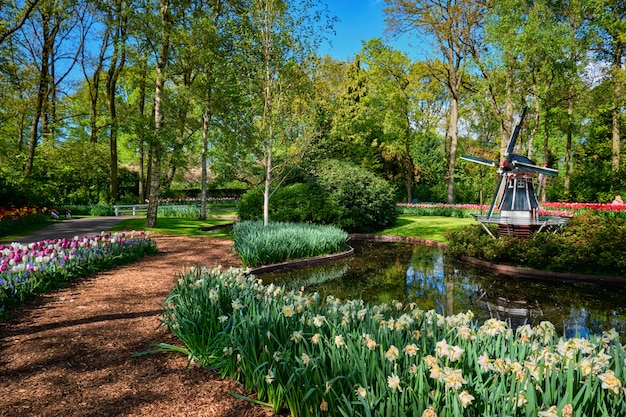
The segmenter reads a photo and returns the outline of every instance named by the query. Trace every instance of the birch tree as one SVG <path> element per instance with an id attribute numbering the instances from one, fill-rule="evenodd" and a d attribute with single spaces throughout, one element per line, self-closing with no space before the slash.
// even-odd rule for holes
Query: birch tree
<path id="1" fill-rule="evenodd" d="M 264 222 L 267 226 L 269 219 L 269 201 L 272 193 L 285 177 L 287 167 L 295 164 L 294 158 L 301 158 L 304 148 L 302 142 L 297 146 L 289 146 L 288 142 L 307 138 L 304 130 L 296 125 L 300 122 L 294 117 L 298 106 L 304 102 L 293 101 L 295 92 L 304 75 L 299 68 L 303 68 L 304 61 L 311 55 L 317 46 L 328 22 L 325 8 L 321 8 L 316 2 L 307 0 L 298 1 L 286 0 L 251 0 L 249 16 L 250 30 L 247 42 L 250 52 L 250 85 L 252 94 L 259 98 L 258 105 L 253 111 L 258 134 L 258 159 L 263 169 Z M 291 161 L 279 165 L 274 164 L 278 147 L 288 151 L 282 155 Z"/>

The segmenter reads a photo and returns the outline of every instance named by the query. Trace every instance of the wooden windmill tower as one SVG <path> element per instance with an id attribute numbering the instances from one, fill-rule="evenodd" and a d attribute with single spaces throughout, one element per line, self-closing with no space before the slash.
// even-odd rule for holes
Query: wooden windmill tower
<path id="1" fill-rule="evenodd" d="M 526 111 L 525 107 L 519 122 L 512 133 L 505 152 L 504 159 L 499 162 L 468 155 L 462 155 L 461 159 L 480 164 L 496 167 L 499 175 L 499 181 L 489 211 L 487 215 L 475 216 L 476 220 L 495 238 L 485 224 L 498 224 L 499 235 L 508 235 L 512 234 L 519 237 L 528 237 L 534 232 L 559 228 L 566 224 L 568 219 L 557 216 L 538 216 L 539 204 L 535 190 L 535 180 L 542 175 L 556 176 L 558 171 L 551 168 L 538 166 L 527 157 L 514 153 L 515 146 Z M 493 214 L 497 203 L 499 208 L 499 214 Z"/>

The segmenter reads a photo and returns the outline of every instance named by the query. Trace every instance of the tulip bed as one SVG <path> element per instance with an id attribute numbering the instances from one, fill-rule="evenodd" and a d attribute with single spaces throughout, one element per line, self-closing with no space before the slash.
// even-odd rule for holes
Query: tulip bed
<path id="1" fill-rule="evenodd" d="M 469 217 L 480 214 L 485 214 L 490 210 L 490 205 L 466 204 L 422 203 L 397 203 L 398 212 L 402 214 L 428 216 Z M 574 213 L 571 206 L 558 203 L 545 203 L 538 213 L 541 216 L 555 216 L 572 217 Z M 495 212 L 496 214 L 500 211 L 496 208 Z M 584 210 L 590 210 L 589 207 Z"/>
<path id="2" fill-rule="evenodd" d="M 575 214 L 587 214 L 592 213 L 592 214 L 608 218 L 626 218 L 626 204 L 600 203 L 578 203 L 574 202 L 570 203 L 549 202 L 541 204 L 545 209 L 568 212 Z"/>
<path id="3" fill-rule="evenodd" d="M 140 258 L 157 252 L 156 243 L 145 233 L 103 233 L 97 236 L 68 239 L 46 240 L 26 245 L 15 243 L 8 245 L 0 245 L 0 317 L 9 308 L 23 302 L 34 295 L 43 293 L 51 289 L 57 288 L 70 281 L 106 269 L 130 262 Z"/>
<path id="4" fill-rule="evenodd" d="M 541 216 L 554 216 L 571 217 L 577 214 L 587 214 L 591 213 L 595 215 L 607 218 L 626 218 L 626 204 L 588 203 L 578 203 L 546 202 L 541 204 L 541 209 L 537 212 Z M 404 214 L 431 216 L 470 217 L 476 214 L 485 214 L 490 209 L 490 205 L 466 204 L 422 203 L 398 203 L 397 208 L 399 213 Z M 498 213 L 497 207 L 494 213 Z"/>
<path id="5" fill-rule="evenodd" d="M 26 207 L 26 206 L 19 208 L 13 206 L 8 209 L 0 207 L 0 236 L 7 234 L 16 229 L 29 224 L 41 223 L 46 221 L 45 208 L 33 207 Z"/>
<path id="6" fill-rule="evenodd" d="M 526 325 L 513 330 L 504 322 L 492 319 L 479 324 L 470 312 L 447 317 L 400 303 L 369 305 L 360 300 L 341 301 L 336 298 L 290 291 L 271 285 L 267 286 L 241 269 L 194 268 L 180 276 L 176 286 L 166 299 L 162 320 L 186 347 L 161 344 L 160 349 L 182 352 L 199 365 L 218 371 L 223 377 L 238 379 L 247 389 L 257 392 L 258 398 L 252 401 L 270 406 L 277 412 L 286 408 L 294 416 L 326 415 L 333 416 L 537 416 L 541 417 L 590 416 L 626 416 L 626 394 L 624 387 L 626 353 L 615 331 L 587 338 L 559 339 L 552 324 L 544 322 L 535 327 Z"/>

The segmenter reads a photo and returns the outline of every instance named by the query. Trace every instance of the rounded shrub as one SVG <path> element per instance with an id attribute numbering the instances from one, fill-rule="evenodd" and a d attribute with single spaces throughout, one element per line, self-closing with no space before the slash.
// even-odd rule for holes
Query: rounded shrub
<path id="1" fill-rule="evenodd" d="M 327 214 L 331 223 L 349 232 L 369 232 L 382 229 L 392 225 L 397 217 L 395 199 L 395 190 L 391 184 L 367 170 L 342 161 L 330 160 L 322 163 L 318 168 L 315 174 L 315 180 L 320 189 L 325 193 L 327 204 Z"/>
<path id="2" fill-rule="evenodd" d="M 395 190 L 387 181 L 364 169 L 340 161 L 326 161 L 320 165 L 312 175 L 305 182 L 286 185 L 278 189 L 270 198 L 269 216 L 271 221 L 281 222 L 310 223 L 334 225 L 348 232 L 371 232 L 393 225 L 396 219 Z M 241 220 L 261 220 L 263 216 L 263 198 L 262 189 L 257 187 L 244 194 L 238 204 L 238 215 Z"/>
<path id="3" fill-rule="evenodd" d="M 263 219 L 263 195 L 261 187 L 255 187 L 243 194 L 237 205 L 237 212 L 239 219 L 243 221 L 246 220 L 258 221 Z"/>
<path id="4" fill-rule="evenodd" d="M 322 191 L 318 189 L 315 184 L 303 183 L 297 183 L 284 186 L 280 188 L 271 196 L 270 201 L 269 214 L 272 221 L 277 222 L 310 223 L 327 223 L 324 216 L 325 204 L 325 199 Z M 255 221 L 263 219 L 263 196 L 261 187 L 257 187 L 244 194 L 238 204 L 238 215 L 241 220 L 253 220 Z"/>

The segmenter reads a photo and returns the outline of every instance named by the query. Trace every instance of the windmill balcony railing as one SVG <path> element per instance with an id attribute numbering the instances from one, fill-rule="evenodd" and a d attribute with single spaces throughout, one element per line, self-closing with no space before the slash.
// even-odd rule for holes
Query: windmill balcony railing
<path id="1" fill-rule="evenodd" d="M 534 217 L 491 215 L 493 216 L 481 215 L 473 215 L 476 220 L 487 232 L 491 237 L 496 238 L 485 224 L 499 224 L 499 234 L 513 234 L 522 237 L 526 237 L 533 233 L 545 231 L 551 231 L 555 233 L 567 224 L 570 219 L 569 217 L 553 216 L 538 216 Z"/>

